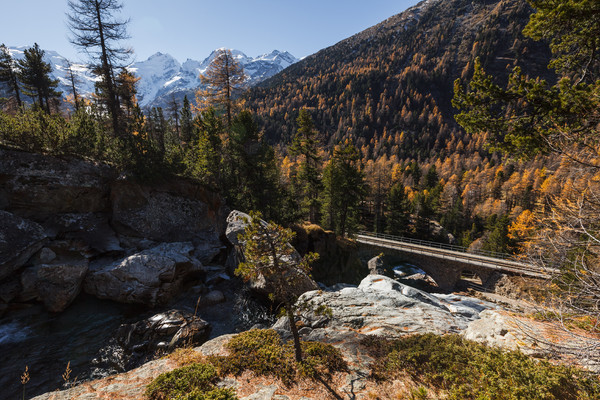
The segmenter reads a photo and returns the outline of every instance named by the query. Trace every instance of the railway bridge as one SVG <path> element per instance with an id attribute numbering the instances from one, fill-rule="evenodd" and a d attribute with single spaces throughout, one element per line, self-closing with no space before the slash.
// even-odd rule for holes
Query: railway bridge
<path id="1" fill-rule="evenodd" d="M 482 285 L 486 286 L 500 273 L 545 279 L 549 279 L 557 270 L 542 268 L 519 260 L 511 259 L 511 255 L 486 251 L 467 252 L 467 249 L 463 247 L 389 235 L 361 232 L 356 239 L 361 245 L 362 250 L 372 255 L 382 253 L 416 265 L 428 274 L 438 285 L 442 289 L 452 291 L 464 272 L 471 272 L 481 279 Z"/>

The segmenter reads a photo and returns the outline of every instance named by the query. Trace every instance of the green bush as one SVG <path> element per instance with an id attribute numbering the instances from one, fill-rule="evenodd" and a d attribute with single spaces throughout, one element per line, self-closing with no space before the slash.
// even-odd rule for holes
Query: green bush
<path id="1" fill-rule="evenodd" d="M 287 384 L 292 382 L 297 375 L 311 378 L 326 377 L 337 371 L 342 371 L 346 369 L 346 364 L 339 350 L 328 344 L 317 342 L 301 342 L 304 360 L 300 363 L 296 363 L 293 344 L 284 344 L 275 330 L 268 329 L 266 330 L 251 330 L 239 334 L 229 341 L 226 346 L 230 354 L 225 357 L 211 357 L 211 362 L 215 364 L 221 374 L 232 374 L 237 375 L 248 369 L 257 374 L 275 376 Z"/>
<path id="2" fill-rule="evenodd" d="M 273 375 L 285 382 L 291 382 L 295 375 L 294 361 L 289 353 L 289 349 L 283 344 L 279 336 L 274 330 L 269 330 L 254 329 L 239 334 L 230 340 L 226 346 L 230 354 L 226 357 L 217 357 L 210 360 L 218 367 L 221 374 L 229 374 L 240 375 L 244 370 L 249 370 L 261 375 Z"/>
<path id="3" fill-rule="evenodd" d="M 152 400 L 169 400 L 173 399 L 182 400 L 233 400 L 237 398 L 230 390 L 217 388 L 214 385 L 218 379 L 215 367 L 209 364 L 195 363 L 160 375 L 149 384 L 146 389 L 146 397 Z"/>
<path id="4" fill-rule="evenodd" d="M 596 399 L 600 398 L 600 385 L 598 379 L 575 368 L 553 365 L 545 361 L 537 361 L 518 352 L 506 352 L 466 340 L 456 335 L 439 336 L 431 334 L 410 336 L 394 341 L 370 338 L 364 342 L 371 354 L 376 359 L 372 368 L 372 377 L 382 380 L 391 379 L 401 371 L 408 373 L 414 380 L 445 391 L 449 399 L 462 400 L 501 400 L 526 399 L 561 400 Z"/>
<path id="5" fill-rule="evenodd" d="M 298 372 L 300 375 L 312 378 L 321 377 L 329 377 L 332 372 L 341 371 L 345 371 L 347 367 L 346 363 L 342 356 L 341 352 L 336 348 L 329 344 L 318 342 L 301 342 L 304 360 L 298 366 Z"/>

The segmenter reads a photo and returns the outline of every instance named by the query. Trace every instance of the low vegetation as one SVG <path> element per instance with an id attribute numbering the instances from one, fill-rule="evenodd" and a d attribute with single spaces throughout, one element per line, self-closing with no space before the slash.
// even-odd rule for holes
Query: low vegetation
<path id="1" fill-rule="evenodd" d="M 146 396 L 152 400 L 165 400 L 169 399 L 188 400 L 229 400 L 238 399 L 230 389 L 218 388 L 215 385 L 218 379 L 215 367 L 209 364 L 199 363 L 194 363 L 160 375 L 147 387 Z"/>
<path id="2" fill-rule="evenodd" d="M 430 387 L 445 398 L 459 400 L 482 399 L 493 400 L 516 399 L 572 400 L 579 399 L 597 399 L 600 395 L 600 383 L 597 377 L 571 367 L 553 365 L 546 361 L 535 360 L 518 352 L 506 352 L 469 341 L 457 335 L 439 336 L 432 334 L 410 336 L 396 340 L 387 340 L 379 338 L 369 338 L 363 342 L 375 358 L 372 368 L 372 378 L 381 381 L 387 381 L 399 378 L 406 374 L 417 383 Z"/>
<path id="3" fill-rule="evenodd" d="M 274 376 L 288 385 L 298 378 L 306 377 L 311 378 L 329 378 L 332 373 L 346 370 L 346 364 L 342 357 L 341 352 L 331 345 L 318 342 L 301 342 L 303 359 L 299 364 L 295 360 L 293 344 L 284 344 L 278 334 L 273 330 L 252 330 L 239 334 L 226 345 L 230 354 L 225 357 L 212 357 L 211 361 L 223 375 L 229 374 L 238 375 L 247 369 L 259 375 Z"/>
<path id="4" fill-rule="evenodd" d="M 265 330 L 255 329 L 238 334 L 225 345 L 230 355 L 224 356 L 211 356 L 200 362 L 198 358 L 190 355 L 188 351 L 179 351 L 173 359 L 188 365 L 160 375 L 147 387 L 146 397 L 151 400 L 179 399 L 184 400 L 230 400 L 237 399 L 232 390 L 215 387 L 219 377 L 230 375 L 239 375 L 246 371 L 251 371 L 258 375 L 275 377 L 288 386 L 300 378 L 325 379 L 330 377 L 332 373 L 346 370 L 346 364 L 339 350 L 331 345 L 318 342 L 302 342 L 304 360 L 298 364 L 295 360 L 293 344 L 284 344 L 276 331 L 269 329 Z"/>

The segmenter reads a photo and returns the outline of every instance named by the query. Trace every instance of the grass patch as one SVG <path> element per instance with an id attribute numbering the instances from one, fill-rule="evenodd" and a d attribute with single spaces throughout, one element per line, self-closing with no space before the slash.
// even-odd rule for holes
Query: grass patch
<path id="1" fill-rule="evenodd" d="M 409 375 L 416 381 L 444 392 L 448 399 L 461 400 L 511 400 L 515 399 L 571 400 L 596 399 L 600 398 L 600 385 L 598 378 L 572 367 L 556 366 L 544 361 L 537 361 L 518 352 L 506 352 L 466 340 L 457 335 L 438 336 L 431 334 L 409 336 L 401 339 L 390 341 L 379 338 L 368 338 L 363 343 L 376 360 L 372 367 L 372 376 L 379 381 L 393 379 L 403 372 Z"/>

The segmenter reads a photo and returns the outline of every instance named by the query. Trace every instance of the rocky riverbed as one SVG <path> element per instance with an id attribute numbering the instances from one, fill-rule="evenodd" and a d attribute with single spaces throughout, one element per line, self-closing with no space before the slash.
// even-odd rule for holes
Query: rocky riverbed
<path id="1" fill-rule="evenodd" d="M 491 336 L 502 337 L 506 347 L 523 346 L 526 340 L 508 317 L 496 322 L 495 329 L 490 331 L 486 324 L 478 324 L 482 315 L 503 315 L 503 311 L 496 304 L 473 298 L 450 294 L 430 294 L 403 284 L 385 276 L 369 275 L 358 286 L 348 285 L 338 285 L 326 289 L 307 292 L 299 299 L 299 303 L 310 302 L 328 307 L 332 313 L 325 315 L 303 312 L 299 323 L 302 327 L 300 332 L 304 340 L 315 340 L 330 343 L 341 349 L 350 367 L 347 373 L 332 380 L 330 389 L 344 398 L 367 399 L 374 383 L 368 379 L 369 364 L 372 360 L 361 351 L 360 339 L 368 335 L 383 335 L 387 337 L 397 337 L 414 333 L 460 333 L 476 340 L 487 341 Z M 159 374 L 176 368 L 177 364 L 168 357 L 145 364 L 129 372 L 100 380 L 83 384 L 65 391 L 49 393 L 35 398 L 36 400 L 89 399 L 113 398 L 142 399 L 146 385 Z M 235 389 L 242 400 L 261 399 L 269 400 L 297 398 L 314 399 L 334 398 L 321 387 L 303 388 L 289 388 L 274 380 L 264 379 L 248 379 L 243 376 L 238 378 L 231 377 L 224 380 L 221 384 Z M 203 355 L 224 353 L 223 345 L 232 335 L 221 335 L 194 350 Z M 285 317 L 276 322 L 273 326 L 285 339 L 290 337 L 287 321 Z M 289 397 L 291 390 L 299 394 L 303 390 L 305 395 Z"/>

